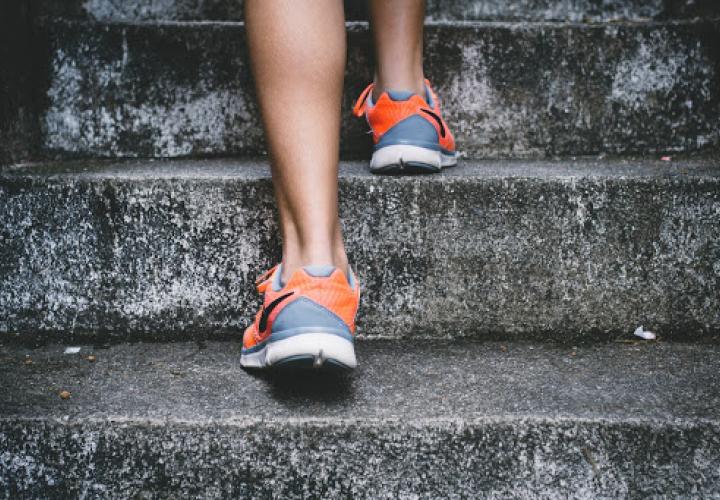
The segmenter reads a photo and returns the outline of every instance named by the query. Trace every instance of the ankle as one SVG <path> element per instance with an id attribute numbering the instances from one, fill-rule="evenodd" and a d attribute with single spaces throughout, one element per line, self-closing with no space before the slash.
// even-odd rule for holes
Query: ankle
<path id="1" fill-rule="evenodd" d="M 423 96 L 425 92 L 425 86 L 424 79 L 421 74 L 420 78 L 416 77 L 397 78 L 390 80 L 385 80 L 378 78 L 375 79 L 375 85 L 373 91 L 373 100 L 377 100 L 384 92 L 393 90 L 398 91 L 408 91 Z"/>
<path id="2" fill-rule="evenodd" d="M 312 266 L 332 266 L 340 269 L 343 273 L 347 274 L 349 269 L 348 260 L 343 248 L 339 250 L 334 250 L 318 252 L 287 252 L 283 254 L 281 280 L 286 283 L 295 271 L 301 267 Z"/>

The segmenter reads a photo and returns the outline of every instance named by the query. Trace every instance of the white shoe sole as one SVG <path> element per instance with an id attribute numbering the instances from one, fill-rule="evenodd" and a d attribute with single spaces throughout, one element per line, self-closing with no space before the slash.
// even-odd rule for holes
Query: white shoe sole
<path id="1" fill-rule="evenodd" d="M 318 331 L 299 334 L 285 339 L 267 343 L 264 348 L 255 352 L 241 355 L 240 365 L 247 368 L 263 368 L 280 365 L 320 368 L 326 365 L 336 368 L 354 369 L 357 365 L 353 342 L 336 334 L 326 333 Z"/>
<path id="2" fill-rule="evenodd" d="M 446 154 L 442 152 L 418 146 L 408 145 L 394 145 L 381 148 L 373 153 L 370 165 L 371 172 L 381 174 L 405 174 L 434 173 L 439 172 L 444 168 L 457 165 L 458 153 Z"/>

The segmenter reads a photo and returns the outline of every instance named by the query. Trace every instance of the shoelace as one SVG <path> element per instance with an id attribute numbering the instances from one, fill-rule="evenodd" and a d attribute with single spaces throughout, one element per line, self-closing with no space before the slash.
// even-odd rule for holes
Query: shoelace
<path id="1" fill-rule="evenodd" d="M 272 277 L 274 273 L 278 268 L 279 264 L 277 264 L 270 269 L 259 276 L 255 281 L 255 285 L 257 292 L 261 294 L 265 293 L 267 289 L 271 282 Z"/>
<path id="2" fill-rule="evenodd" d="M 357 117 L 362 117 L 365 112 L 366 108 L 367 100 L 370 93 L 374 88 L 374 83 L 371 83 L 364 89 L 358 98 L 353 108 L 353 114 Z"/>

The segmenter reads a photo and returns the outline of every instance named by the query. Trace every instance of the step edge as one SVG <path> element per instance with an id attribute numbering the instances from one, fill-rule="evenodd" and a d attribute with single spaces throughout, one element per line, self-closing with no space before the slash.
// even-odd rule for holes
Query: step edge
<path id="1" fill-rule="evenodd" d="M 456 21 L 440 20 L 431 20 L 424 23 L 425 28 L 434 29 L 446 28 L 465 29 L 506 29 L 510 30 L 527 29 L 546 29 L 550 28 L 565 29 L 649 28 L 695 26 L 720 24 L 720 16 L 707 18 L 698 17 L 694 18 L 658 20 L 653 19 L 600 21 L 569 21 L 531 20 L 527 21 L 519 20 L 460 20 Z M 246 21 L 194 20 L 106 20 L 67 19 L 42 19 L 38 21 L 39 26 L 76 27 L 137 28 L 173 28 L 177 29 L 211 27 L 221 28 L 244 29 Z M 363 32 L 369 30 L 369 21 L 345 21 L 345 27 L 350 32 Z"/>
<path id="2" fill-rule="evenodd" d="M 664 427 L 690 429 L 700 427 L 712 428 L 720 435 L 720 418 L 676 416 L 669 415 L 666 419 L 654 416 L 644 418 L 620 415 L 614 416 L 573 416 L 568 414 L 552 415 L 510 414 L 486 415 L 467 415 L 443 417 L 408 418 L 403 416 L 383 417 L 308 417 L 260 418 L 243 415 L 235 417 L 219 418 L 213 417 L 193 419 L 168 417 L 164 418 L 135 416 L 115 415 L 110 414 L 105 416 L 30 417 L 21 415 L 0 416 L 0 426 L 24 423 L 30 425 L 47 424 L 68 427 L 79 425 L 111 424 L 162 427 L 170 425 L 193 427 L 210 425 L 241 429 L 262 427 L 275 428 L 279 425 L 294 426 L 306 426 L 318 428 L 347 427 L 376 427 L 380 425 L 413 428 L 438 427 L 457 427 L 509 425 L 525 425 L 548 426 L 581 425 L 618 426 L 640 428 L 660 428 Z"/>
<path id="3" fill-rule="evenodd" d="M 668 180 L 696 182 L 702 180 L 713 182 L 720 181 L 720 159 L 682 159 L 670 162 L 655 159 L 623 160 L 465 160 L 451 172 L 430 176 L 405 176 L 380 179 L 369 172 L 365 161 L 340 161 L 339 181 L 381 180 L 389 186 L 399 183 L 444 183 L 503 180 L 523 181 L 613 181 Z M 11 165 L 0 169 L 0 184 L 41 180 L 49 183 L 73 181 L 78 182 L 91 182 L 114 181 L 118 182 L 165 181 L 210 182 L 226 181 L 241 182 L 255 182 L 269 180 L 271 176 L 268 160 L 218 159 L 114 160 L 98 160 L 35 162 Z"/>

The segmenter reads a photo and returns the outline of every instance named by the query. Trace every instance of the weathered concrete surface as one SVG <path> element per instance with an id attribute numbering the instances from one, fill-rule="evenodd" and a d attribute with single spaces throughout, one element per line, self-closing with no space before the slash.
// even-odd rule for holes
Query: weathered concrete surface
<path id="1" fill-rule="evenodd" d="M 426 11 L 428 20 L 454 20 L 587 21 L 637 20 L 656 19 L 687 18 L 701 16 L 720 16 L 720 5 L 714 0 L 484 0 L 428 0 Z M 243 0 L 125 0 L 121 2 L 110 0 L 38 0 L 41 6 L 40 10 L 48 15 L 61 15 L 67 17 L 87 17 L 99 21 L 196 20 L 238 21 L 243 19 Z M 367 19 L 365 0 L 345 0 L 346 17 L 351 20 Z"/>
<path id="2" fill-rule="evenodd" d="M 430 25 L 426 35 L 426 70 L 444 101 L 445 112 L 463 152 L 480 157 L 546 157 L 611 153 L 649 153 L 663 151 L 693 151 L 720 147 L 720 20 L 681 23 L 598 25 L 468 23 Z M 61 23 L 51 26 L 52 63 L 50 69 L 49 103 L 43 122 L 45 154 L 64 156 L 145 157 L 264 153 L 262 132 L 253 93 L 242 24 L 219 23 L 131 24 L 94 25 Z M 371 78 L 370 43 L 365 26 L 356 23 L 349 28 L 349 59 L 343 118 L 342 151 L 346 157 L 366 156 L 370 147 L 366 123 L 350 116 L 351 103 Z"/>
<path id="3" fill-rule="evenodd" d="M 580 21 L 603 22 L 620 20 L 675 19 L 701 17 L 717 17 L 720 13 L 720 6 L 715 0 L 511 0 L 426 0 L 428 18 L 435 20 L 506 20 L 529 21 Z"/>
<path id="4" fill-rule="evenodd" d="M 628 334 L 640 323 L 667 338 L 688 339 L 720 334 L 720 167 L 716 161 L 640 161 L 516 162 L 468 162 L 441 175 L 422 178 L 380 178 L 367 175 L 364 164 L 343 164 L 340 183 L 341 211 L 351 258 L 364 286 L 358 332 L 371 336 L 405 337 L 410 336 L 505 338 L 605 339 Z M 97 339 L 223 337 L 239 333 L 259 305 L 252 281 L 280 257 L 267 165 L 235 160 L 159 162 L 77 163 L 7 169 L 0 175 L 0 321 L 0 331 L 30 339 L 89 337 Z"/>
<path id="5" fill-rule="evenodd" d="M 49 346 L 38 350 L 0 346 L 0 381 L 4 390 L 0 412 L 0 488 L 7 497 L 199 498 L 332 497 L 377 498 L 642 498 L 656 496 L 679 498 L 714 498 L 720 494 L 720 348 L 716 345 L 649 344 L 566 347 L 512 343 L 503 351 L 499 344 L 359 341 L 360 367 L 350 379 L 304 374 L 253 376 L 239 369 L 239 343 L 121 345 L 106 349 L 84 347 L 78 355 L 62 355 L 64 346 Z M 59 399 L 60 390 L 71 391 L 70 400 Z M 98 357 L 93 364 L 84 359 L 90 352 Z"/>

